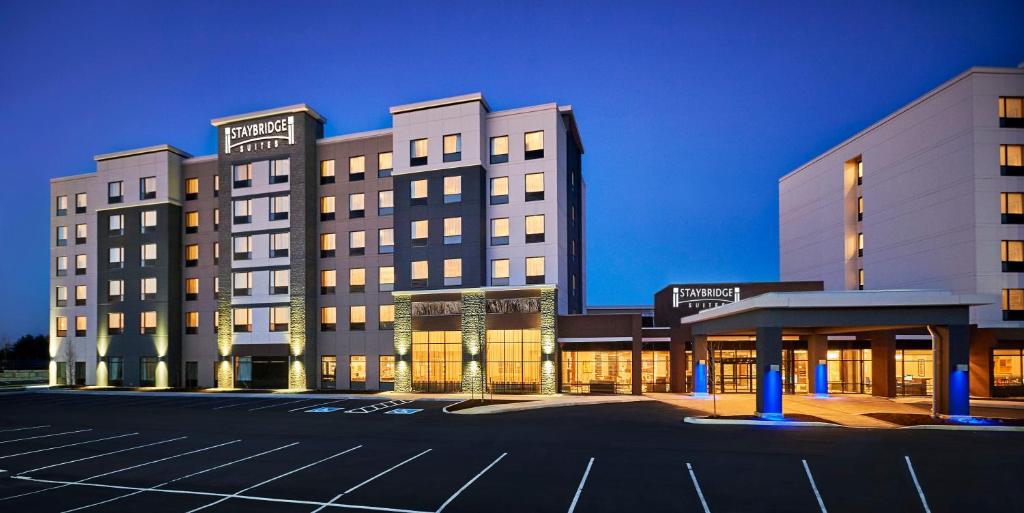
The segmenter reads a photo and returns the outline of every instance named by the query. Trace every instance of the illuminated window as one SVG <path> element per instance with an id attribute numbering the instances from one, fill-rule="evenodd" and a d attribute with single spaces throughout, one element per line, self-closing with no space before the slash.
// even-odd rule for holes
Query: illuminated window
<path id="1" fill-rule="evenodd" d="M 494 205 L 499 204 L 508 204 L 509 186 L 508 177 L 495 177 L 490 179 L 490 204 Z"/>
<path id="2" fill-rule="evenodd" d="M 1024 350 L 1017 348 L 1011 349 L 992 349 L 992 365 L 991 365 L 993 377 L 992 386 L 996 388 L 1006 387 L 1011 391 L 1024 385 Z"/>
<path id="3" fill-rule="evenodd" d="M 116 215 L 110 215 L 108 222 L 108 230 L 110 235 L 123 235 L 124 231 L 124 214 L 118 214 Z"/>
<path id="4" fill-rule="evenodd" d="M 234 216 L 233 220 L 234 224 L 246 224 L 251 223 L 252 217 L 252 211 L 251 200 L 235 200 L 233 203 Z"/>
<path id="5" fill-rule="evenodd" d="M 147 335 L 156 334 L 157 324 L 157 312 L 153 311 L 145 311 L 140 313 L 140 334 Z"/>
<path id="6" fill-rule="evenodd" d="M 349 307 L 349 331 L 365 331 L 366 315 L 366 307 L 362 305 L 353 305 Z"/>
<path id="7" fill-rule="evenodd" d="M 1002 270 L 1005 272 L 1017 272 L 1024 271 L 1024 241 L 1014 240 L 1003 240 L 1001 243 L 1001 254 Z"/>
<path id="8" fill-rule="evenodd" d="M 215 175 L 213 176 L 214 180 L 214 197 L 217 197 L 219 194 L 220 184 L 219 175 Z"/>
<path id="9" fill-rule="evenodd" d="M 200 288 L 199 282 L 199 278 L 187 278 L 185 281 L 185 300 L 194 300 L 198 299 L 199 292 Z"/>
<path id="10" fill-rule="evenodd" d="M 862 233 L 858 233 L 858 257 L 863 257 L 864 245 L 864 234 Z"/>
<path id="11" fill-rule="evenodd" d="M 68 205 L 68 198 L 66 195 L 56 196 L 56 216 L 63 216 L 67 215 Z"/>
<path id="12" fill-rule="evenodd" d="M 394 381 L 395 360 L 393 355 L 381 355 L 379 358 L 379 378 L 380 382 L 386 382 L 390 383 Z"/>
<path id="13" fill-rule="evenodd" d="M 443 181 L 444 191 L 444 203 L 456 203 L 461 201 L 462 185 L 461 176 L 446 176 Z"/>
<path id="14" fill-rule="evenodd" d="M 332 306 L 327 307 L 321 307 L 320 312 L 320 329 L 325 332 L 330 331 L 336 331 L 336 307 Z"/>
<path id="15" fill-rule="evenodd" d="M 443 162 L 453 162 L 461 160 L 461 134 L 451 134 L 443 136 Z"/>
<path id="16" fill-rule="evenodd" d="M 1003 320 L 1019 320 L 1024 319 L 1024 289 L 1016 288 L 1002 289 L 1002 300 Z"/>
<path id="17" fill-rule="evenodd" d="M 420 180 L 414 180 L 410 182 L 410 205 L 427 205 L 428 189 L 428 183 L 426 179 L 422 179 Z"/>
<path id="18" fill-rule="evenodd" d="M 157 258 L 157 244 L 155 243 L 142 244 L 140 250 L 141 258 L 142 262 L 142 266 L 152 266 L 156 264 Z"/>
<path id="19" fill-rule="evenodd" d="M 140 179 L 140 199 L 143 200 L 152 199 L 156 198 L 156 177 L 144 177 Z"/>
<path id="20" fill-rule="evenodd" d="M 1024 193 L 1001 193 L 1001 222 L 1004 224 L 1019 224 L 1024 223 Z"/>
<path id="21" fill-rule="evenodd" d="M 544 193 L 545 189 L 544 184 L 544 173 L 531 173 L 525 175 L 525 201 L 536 201 L 544 199 Z"/>
<path id="22" fill-rule="evenodd" d="M 411 222 L 411 237 L 413 246 L 426 246 L 428 235 L 428 220 L 417 220 Z"/>
<path id="23" fill-rule="evenodd" d="M 140 296 L 141 300 L 152 300 L 156 298 L 157 290 L 157 280 L 154 276 L 140 279 Z"/>
<path id="24" fill-rule="evenodd" d="M 394 266 L 381 266 L 378 270 L 378 277 L 379 291 L 384 292 L 394 290 Z"/>
<path id="25" fill-rule="evenodd" d="M 320 198 L 320 220 L 323 221 L 334 220 L 336 216 L 335 196 L 324 196 Z"/>
<path id="26" fill-rule="evenodd" d="M 252 281 L 252 272 L 235 272 L 233 275 L 233 295 L 238 296 L 247 296 L 251 295 Z"/>
<path id="27" fill-rule="evenodd" d="M 196 176 L 191 178 L 187 178 L 185 182 L 185 194 L 186 200 L 196 200 L 199 196 L 199 180 Z"/>
<path id="28" fill-rule="evenodd" d="M 858 195 L 857 204 L 857 220 L 862 222 L 864 210 L 863 197 Z"/>
<path id="29" fill-rule="evenodd" d="M 336 285 L 337 281 L 336 274 L 336 270 L 331 269 L 329 270 L 321 270 L 320 275 L 320 288 L 321 294 L 334 294 L 336 291 Z"/>
<path id="30" fill-rule="evenodd" d="M 392 330 L 394 322 L 394 305 L 381 304 L 378 308 L 378 330 Z"/>
<path id="31" fill-rule="evenodd" d="M 55 275 L 59 277 L 67 275 L 68 261 L 67 256 L 58 256 L 55 260 Z"/>
<path id="32" fill-rule="evenodd" d="M 393 155 L 391 151 L 378 153 L 378 177 L 390 177 L 393 167 Z"/>
<path id="33" fill-rule="evenodd" d="M 270 258 L 280 258 L 289 256 L 290 242 L 290 234 L 287 232 L 282 232 L 278 233 L 270 234 Z"/>
<path id="34" fill-rule="evenodd" d="M 864 276 L 864 271 L 861 267 L 861 269 L 858 269 L 858 288 L 859 290 L 863 290 L 865 285 Z"/>
<path id="35" fill-rule="evenodd" d="M 197 233 L 199 226 L 199 215 L 198 211 L 190 211 L 185 213 L 185 233 Z"/>
<path id="36" fill-rule="evenodd" d="M 462 284 L 462 259 L 444 259 L 444 286 L 457 286 Z"/>
<path id="37" fill-rule="evenodd" d="M 124 314 L 120 311 L 115 313 L 108 313 L 107 318 L 107 331 L 108 335 L 119 335 L 124 333 Z"/>
<path id="38" fill-rule="evenodd" d="M 413 389 L 430 392 L 441 392 L 456 391 L 461 389 L 462 370 L 462 343 L 460 331 L 412 331 L 412 353 Z"/>
<path id="39" fill-rule="evenodd" d="M 323 355 L 321 358 L 321 388 L 334 388 L 336 379 L 336 356 L 332 355 Z"/>
<path id="40" fill-rule="evenodd" d="M 354 193 L 349 195 L 349 218 L 360 218 L 365 217 L 365 195 L 362 193 Z"/>
<path id="41" fill-rule="evenodd" d="M 270 221 L 286 220 L 289 216 L 290 202 L 288 195 L 281 195 L 279 196 L 274 196 L 270 198 Z"/>
<path id="42" fill-rule="evenodd" d="M 545 282 L 545 264 L 544 257 L 526 257 L 526 284 L 541 284 Z"/>
<path id="43" fill-rule="evenodd" d="M 185 263 L 186 267 L 193 267 L 198 265 L 199 255 L 199 244 L 190 244 L 185 246 Z"/>
<path id="44" fill-rule="evenodd" d="M 75 306 L 82 306 L 86 305 L 87 299 L 87 285 L 75 285 Z M 155 289 L 155 278 L 154 280 L 154 291 Z"/>
<path id="45" fill-rule="evenodd" d="M 336 242 L 334 233 L 324 233 L 320 235 L 320 254 L 321 258 L 334 257 L 336 252 Z"/>
<path id="46" fill-rule="evenodd" d="M 535 131 L 533 132 L 528 132 L 524 134 L 525 158 L 526 160 L 544 158 L 544 131 Z"/>
<path id="47" fill-rule="evenodd" d="M 68 233 L 66 226 L 57 226 L 56 229 L 56 246 L 67 246 Z"/>
<path id="48" fill-rule="evenodd" d="M 531 243 L 544 242 L 545 238 L 544 215 L 528 215 L 525 219 L 525 225 L 526 232 L 525 239 L 527 243 Z"/>
<path id="49" fill-rule="evenodd" d="M 365 284 L 366 274 L 364 268 L 351 268 L 349 271 L 349 288 L 350 292 L 365 292 Z"/>
<path id="50" fill-rule="evenodd" d="M 410 166 L 418 166 L 427 164 L 428 152 L 428 143 L 427 139 L 410 140 Z"/>
<path id="51" fill-rule="evenodd" d="M 269 180 L 269 184 L 274 184 L 287 183 L 289 179 L 290 169 L 290 159 L 279 159 L 270 161 Z"/>
<path id="52" fill-rule="evenodd" d="M 235 308 L 233 311 L 233 331 L 236 333 L 245 333 L 252 332 L 252 310 L 249 308 Z"/>
<path id="53" fill-rule="evenodd" d="M 427 287 L 428 277 L 428 261 L 413 261 L 411 264 L 411 271 L 412 287 L 423 288 Z"/>
<path id="54" fill-rule="evenodd" d="M 462 228 L 461 217 L 452 217 L 450 218 L 444 218 L 443 224 L 444 230 L 444 235 L 443 244 L 458 244 L 462 242 Z"/>
<path id="55" fill-rule="evenodd" d="M 67 300 L 68 296 L 67 291 L 67 287 L 61 286 L 57 286 L 55 290 L 55 306 L 59 307 L 63 307 L 67 305 Z"/>
<path id="56" fill-rule="evenodd" d="M 863 168 L 864 170 L 863 161 L 858 159 L 857 164 L 857 183 L 858 185 L 862 185 L 863 179 Z"/>
<path id="57" fill-rule="evenodd" d="M 361 355 L 350 355 L 350 381 L 362 383 L 366 381 L 366 357 Z"/>
<path id="58" fill-rule="evenodd" d="M 349 181 L 356 181 L 363 180 L 365 175 L 365 156 L 359 155 L 361 156 L 354 156 L 349 158 Z"/>
<path id="59" fill-rule="evenodd" d="M 290 273 L 288 269 L 270 270 L 270 294 L 289 294 L 289 279 Z"/>
<path id="60" fill-rule="evenodd" d="M 394 232 L 393 228 L 382 228 L 378 230 L 378 252 L 381 254 L 388 254 L 394 252 Z"/>
<path id="61" fill-rule="evenodd" d="M 218 230 L 220 222 L 219 208 L 215 208 L 213 211 L 214 225 L 214 230 Z"/>
<path id="62" fill-rule="evenodd" d="M 75 316 L 75 336 L 81 337 L 87 336 L 87 316 Z"/>
<path id="63" fill-rule="evenodd" d="M 504 163 L 508 162 L 508 135 L 502 135 L 504 136 L 490 137 L 490 164 L 496 164 Z"/>
<path id="64" fill-rule="evenodd" d="M 122 268 L 124 265 L 124 247 L 109 247 L 108 257 L 109 267 L 112 268 Z"/>
<path id="65" fill-rule="evenodd" d="M 496 246 L 509 244 L 509 218 L 496 218 L 491 220 L 491 229 L 490 244 Z"/>
<path id="66" fill-rule="evenodd" d="M 252 163 L 247 164 L 242 164 L 233 166 L 233 174 L 234 180 L 233 184 L 234 188 L 244 188 L 251 187 L 252 183 Z"/>
<path id="67" fill-rule="evenodd" d="M 218 264 L 220 255 L 219 248 L 219 242 L 214 242 L 213 245 L 213 256 L 214 264 Z"/>
<path id="68" fill-rule="evenodd" d="M 504 286 L 509 285 L 510 267 L 510 263 L 509 259 L 496 259 L 491 261 L 491 286 Z"/>
<path id="69" fill-rule="evenodd" d="M 382 216 L 385 215 L 392 215 L 394 210 L 394 199 L 392 190 L 382 190 L 378 192 L 378 215 Z"/>
<path id="70" fill-rule="evenodd" d="M 998 100 L 998 108 L 1001 127 L 1024 127 L 1024 98 L 1020 97 L 1000 97 Z"/>
<path id="71" fill-rule="evenodd" d="M 489 389 L 499 393 L 506 392 L 539 392 L 541 378 L 540 374 L 541 356 L 540 329 L 486 330 L 486 372 Z"/>
<path id="72" fill-rule="evenodd" d="M 276 306 L 274 307 L 270 307 L 270 319 L 269 332 L 287 332 L 289 328 L 289 307 L 285 306 Z"/>
<path id="73" fill-rule="evenodd" d="M 75 256 L 75 275 L 85 275 L 87 272 L 87 254 L 79 254 Z"/>
<path id="74" fill-rule="evenodd" d="M 75 240 L 76 244 L 86 244 L 88 236 L 88 231 L 87 224 L 75 224 Z"/>
<path id="75" fill-rule="evenodd" d="M 335 183 L 335 160 L 325 160 L 320 162 L 320 184 L 326 184 Z"/>
<path id="76" fill-rule="evenodd" d="M 87 193 L 76 193 L 75 196 L 75 213 L 78 214 L 86 213 L 87 207 Z"/>
<path id="77" fill-rule="evenodd" d="M 1020 176 L 1024 175 L 1024 163 L 1022 163 L 1022 152 L 1024 152 L 1024 146 L 1020 145 L 1000 145 L 1000 163 L 1001 175 L 1006 176 Z"/>
<path id="78" fill-rule="evenodd" d="M 233 239 L 233 244 L 234 248 L 233 252 L 234 260 L 248 260 L 252 259 L 252 236 L 235 236 Z"/>
<path id="79" fill-rule="evenodd" d="M 68 327 L 67 318 L 63 316 L 55 316 L 55 322 L 56 336 L 61 337 L 67 336 L 67 331 Z"/>
<path id="80" fill-rule="evenodd" d="M 185 313 L 185 330 L 186 334 L 197 334 L 199 327 L 199 312 L 194 311 L 190 311 Z"/>
<path id="81" fill-rule="evenodd" d="M 356 256 L 365 254 L 365 231 L 360 230 L 358 231 L 353 231 L 349 232 L 349 255 Z"/>
<path id="82" fill-rule="evenodd" d="M 123 202 L 123 182 L 121 181 L 108 182 L 108 203 L 112 204 L 117 203 Z"/>

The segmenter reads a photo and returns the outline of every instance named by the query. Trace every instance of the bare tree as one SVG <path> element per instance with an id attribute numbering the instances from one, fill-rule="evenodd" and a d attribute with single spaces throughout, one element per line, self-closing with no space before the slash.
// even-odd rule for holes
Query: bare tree
<path id="1" fill-rule="evenodd" d="M 65 343 L 64 354 L 66 362 L 65 372 L 66 382 L 67 385 L 71 386 L 75 384 L 75 374 L 76 350 L 72 341 L 66 341 Z"/>

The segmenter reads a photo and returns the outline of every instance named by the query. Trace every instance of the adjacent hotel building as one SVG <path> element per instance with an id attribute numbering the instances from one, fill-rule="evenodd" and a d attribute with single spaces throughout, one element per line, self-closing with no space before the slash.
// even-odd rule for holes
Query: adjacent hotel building
<path id="1" fill-rule="evenodd" d="M 557 385 L 556 316 L 582 313 L 585 281 L 583 149 L 571 106 L 551 104 L 493 112 L 482 95 L 474 94 L 390 108 L 393 128 L 324 138 L 324 117 L 304 104 L 212 120 L 220 146 L 216 155 L 195 157 L 169 144 L 95 156 L 96 171 L 52 180 L 50 302 L 51 382 L 125 387 L 316 388 L 443 391 L 479 389 L 554 393 Z"/>

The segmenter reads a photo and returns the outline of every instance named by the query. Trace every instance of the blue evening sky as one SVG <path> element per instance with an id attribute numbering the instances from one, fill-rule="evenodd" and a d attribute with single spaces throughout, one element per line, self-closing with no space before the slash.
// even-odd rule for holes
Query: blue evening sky
<path id="1" fill-rule="evenodd" d="M 0 10 L 0 145 L 3 149 L 0 230 L 4 260 L 0 267 L 0 337 L 47 331 L 49 276 L 49 178 L 95 170 L 92 155 L 167 142 L 199 156 L 217 151 L 211 118 L 306 101 L 327 117 L 326 135 L 388 127 L 388 106 L 481 90 L 495 110 L 555 101 L 574 105 L 586 151 L 588 304 L 650 304 L 654 292 L 669 282 L 778 279 L 777 179 L 785 173 L 972 65 L 1015 66 L 1024 59 L 1024 2 L 821 2 L 792 4 L 776 2 L 617 2 L 290 2 L 226 1 L 122 2 L 2 2 Z"/>

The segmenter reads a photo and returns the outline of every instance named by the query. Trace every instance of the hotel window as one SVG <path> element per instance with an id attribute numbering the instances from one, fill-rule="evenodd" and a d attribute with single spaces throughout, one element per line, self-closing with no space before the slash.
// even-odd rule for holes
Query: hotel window
<path id="1" fill-rule="evenodd" d="M 61 337 L 67 337 L 67 318 L 62 316 L 55 317 L 56 336 Z"/>
<path id="2" fill-rule="evenodd" d="M 156 197 L 156 177 L 144 177 L 140 179 L 140 200 L 155 199 Z"/>
<path id="3" fill-rule="evenodd" d="M 394 304 L 383 304 L 378 307 L 379 312 L 378 319 L 379 319 L 378 326 L 378 330 L 392 330 L 394 323 Z"/>
<path id="4" fill-rule="evenodd" d="M 412 331 L 412 379 L 414 388 L 437 392 L 446 391 L 456 391 L 460 389 L 462 382 L 462 339 L 460 331 Z"/>
<path id="5" fill-rule="evenodd" d="M 365 279 L 366 277 L 364 268 L 351 268 L 349 271 L 349 292 L 365 292 Z"/>
<path id="6" fill-rule="evenodd" d="M 863 257 L 864 247 L 864 237 L 863 233 L 858 233 L 858 257 Z"/>
<path id="7" fill-rule="evenodd" d="M 87 272 L 87 254 L 79 254 L 75 256 L 75 275 L 85 275 Z"/>
<path id="8" fill-rule="evenodd" d="M 197 233 L 199 226 L 199 216 L 198 211 L 190 211 L 186 212 L 185 219 L 185 233 Z"/>
<path id="9" fill-rule="evenodd" d="M 365 331 L 366 315 L 366 307 L 362 305 L 353 305 L 349 307 L 349 331 Z"/>
<path id="10" fill-rule="evenodd" d="M 381 266 L 378 270 L 378 279 L 379 291 L 385 292 L 394 290 L 394 266 Z"/>
<path id="11" fill-rule="evenodd" d="M 140 300 L 151 300 L 156 299 L 157 289 L 157 279 L 153 277 L 140 278 Z"/>
<path id="12" fill-rule="evenodd" d="M 269 180 L 269 184 L 277 184 L 286 183 L 289 181 L 290 169 L 290 160 L 286 158 L 287 159 L 279 159 L 270 161 Z"/>
<path id="13" fill-rule="evenodd" d="M 336 253 L 336 248 L 335 233 L 324 233 L 320 235 L 320 257 L 323 258 L 334 257 Z"/>
<path id="14" fill-rule="evenodd" d="M 117 279 L 117 280 L 108 280 L 108 292 L 107 296 L 108 302 L 116 302 L 123 301 L 124 295 L 124 284 L 123 280 Z"/>
<path id="15" fill-rule="evenodd" d="M 391 151 L 378 153 L 378 177 L 390 177 L 393 169 L 393 155 Z"/>
<path id="16" fill-rule="evenodd" d="M 193 200 L 198 199 L 199 195 L 199 180 L 196 176 L 191 178 L 187 178 L 185 182 L 185 200 Z"/>
<path id="17" fill-rule="evenodd" d="M 237 261 L 248 260 L 252 259 L 252 241 L 251 236 L 235 236 L 233 242 L 234 247 L 233 254 L 233 259 Z"/>
<path id="18" fill-rule="evenodd" d="M 320 199 L 320 220 L 325 221 L 334 220 L 336 217 L 336 213 L 335 196 L 322 196 Z"/>
<path id="19" fill-rule="evenodd" d="M 335 160 L 325 160 L 320 162 L 320 184 L 328 184 L 335 183 Z"/>
<path id="20" fill-rule="evenodd" d="M 287 232 L 283 232 L 277 233 L 270 234 L 270 258 L 279 258 L 288 257 L 290 246 L 290 234 Z"/>
<path id="21" fill-rule="evenodd" d="M 1003 272 L 1020 272 L 1024 271 L 1024 241 L 1014 240 L 1003 240 L 1001 243 L 1001 259 Z"/>
<path id="22" fill-rule="evenodd" d="M 992 395 L 1019 395 L 1020 386 L 1024 386 L 1024 354 L 1024 350 L 1017 348 L 1011 349 L 992 349 L 992 372 L 993 378 L 992 385 L 993 389 L 1005 389 L 1000 393 L 996 393 Z"/>
<path id="23" fill-rule="evenodd" d="M 109 235 L 123 235 L 125 223 L 124 222 L 124 214 L 118 214 L 116 215 L 111 215 L 109 218 L 108 223 Z"/>
<path id="24" fill-rule="evenodd" d="M 65 256 L 57 256 L 55 263 L 55 274 L 59 277 L 66 276 L 67 274 L 68 258 Z"/>
<path id="25" fill-rule="evenodd" d="M 491 261 L 491 286 L 505 286 L 509 285 L 510 275 L 510 263 L 509 259 L 496 259 Z"/>
<path id="26" fill-rule="evenodd" d="M 353 193 L 349 195 L 349 218 L 361 218 L 365 217 L 365 195 L 362 193 Z"/>
<path id="27" fill-rule="evenodd" d="M 462 284 L 462 259 L 444 259 L 444 286 L 458 286 Z"/>
<path id="28" fill-rule="evenodd" d="M 66 195 L 56 196 L 56 216 L 66 216 L 68 207 L 68 198 Z"/>
<path id="29" fill-rule="evenodd" d="M 199 329 L 199 312 L 195 311 L 190 311 L 185 313 L 185 334 L 197 334 Z"/>
<path id="30" fill-rule="evenodd" d="M 1001 193 L 1001 222 L 1004 224 L 1020 224 L 1024 223 L 1024 193 L 1004 193 Z"/>
<path id="31" fill-rule="evenodd" d="M 381 355 L 379 358 L 379 381 L 383 383 L 385 382 L 390 383 L 394 381 L 395 360 L 393 355 Z"/>
<path id="32" fill-rule="evenodd" d="M 87 241 L 88 232 L 87 225 L 83 223 L 84 224 L 75 224 L 75 240 L 76 244 L 85 244 Z"/>
<path id="33" fill-rule="evenodd" d="M 1024 289 L 1016 288 L 1011 289 L 1002 289 L 1002 300 L 1003 320 L 1024 320 Z"/>
<path id="34" fill-rule="evenodd" d="M 428 262 L 424 260 L 420 261 L 415 261 L 411 262 L 411 280 L 413 288 L 426 288 L 428 283 Z"/>
<path id="35" fill-rule="evenodd" d="M 491 220 L 491 231 L 490 244 L 494 246 L 505 245 L 509 244 L 509 218 L 496 218 Z"/>
<path id="36" fill-rule="evenodd" d="M 120 311 L 115 313 L 108 313 L 107 318 L 107 335 L 119 335 L 124 333 L 124 314 Z"/>
<path id="37" fill-rule="evenodd" d="M 235 200 L 233 203 L 234 216 L 233 221 L 234 224 L 247 224 L 251 223 L 252 217 L 251 200 Z"/>
<path id="38" fill-rule="evenodd" d="M 541 378 L 541 338 L 539 329 L 511 329 L 507 330 L 486 330 L 486 347 L 487 363 L 486 372 L 489 388 L 498 392 L 539 392 Z"/>
<path id="39" fill-rule="evenodd" d="M 349 232 L 349 255 L 352 256 L 365 255 L 365 231 L 359 230 L 361 231 L 353 231 Z"/>
<path id="40" fill-rule="evenodd" d="M 233 166 L 233 187 L 237 189 L 251 187 L 252 183 L 252 164 L 242 164 Z"/>
<path id="41" fill-rule="evenodd" d="M 349 181 L 360 181 L 364 179 L 365 175 L 365 156 L 359 155 L 361 156 L 354 156 L 349 158 Z"/>
<path id="42" fill-rule="evenodd" d="M 361 355 L 350 355 L 350 381 L 362 383 L 366 381 L 366 357 Z"/>
<path id="43" fill-rule="evenodd" d="M 57 286 L 55 290 L 55 307 L 63 307 L 67 306 L 67 288 L 63 286 Z"/>
<path id="44" fill-rule="evenodd" d="M 857 202 L 857 221 L 862 221 L 863 219 L 864 206 L 863 201 L 863 197 L 858 195 Z"/>
<path id="45" fill-rule="evenodd" d="M 392 190 L 382 190 L 378 192 L 378 216 L 392 215 L 394 211 L 394 199 Z"/>
<path id="46" fill-rule="evenodd" d="M 490 180 L 490 205 L 504 204 L 508 203 L 509 190 L 508 181 L 508 177 L 495 177 Z"/>
<path id="47" fill-rule="evenodd" d="M 506 163 L 509 159 L 508 135 L 503 135 L 505 136 L 490 137 L 490 164 Z"/>
<path id="48" fill-rule="evenodd" d="M 336 379 L 336 356 L 332 355 L 322 355 L 320 360 L 321 366 L 321 388 L 334 388 Z"/>
<path id="49" fill-rule="evenodd" d="M 269 332 L 287 332 L 289 328 L 289 307 L 284 306 L 269 307 L 270 320 L 269 318 Z"/>
<path id="50" fill-rule="evenodd" d="M 1024 127 L 1024 98 L 1020 97 L 1000 97 L 998 101 L 1000 123 L 1000 127 L 1020 128 Z"/>
<path id="51" fill-rule="evenodd" d="M 198 299 L 199 291 L 200 288 L 199 283 L 199 278 L 187 278 L 185 281 L 185 299 L 189 301 L 196 300 Z"/>
<path id="52" fill-rule="evenodd" d="M 1022 163 L 1022 154 L 1024 146 L 1020 145 L 1000 145 L 1000 165 L 1001 175 L 1006 176 L 1024 176 L 1024 163 Z"/>
<path id="53" fill-rule="evenodd" d="M 199 258 L 199 244 L 190 244 L 185 246 L 185 267 L 193 267 L 198 266 Z"/>
<path id="54" fill-rule="evenodd" d="M 233 331 L 236 333 L 247 333 L 252 332 L 252 310 L 248 308 L 237 308 L 233 310 Z"/>
<path id="55" fill-rule="evenodd" d="M 289 211 L 290 203 L 288 195 L 284 195 L 280 196 L 275 196 L 270 198 L 270 221 L 288 220 L 289 216 Z"/>
<path id="56" fill-rule="evenodd" d="M 141 232 L 146 233 L 155 232 L 157 225 L 157 212 L 154 210 L 147 210 L 140 213 Z"/>
<path id="57" fill-rule="evenodd" d="M 58 226 L 56 229 L 56 246 L 60 247 L 67 246 L 67 226 Z"/>
<path id="58" fill-rule="evenodd" d="M 383 254 L 389 254 L 394 253 L 394 232 L 393 228 L 382 228 L 378 230 L 378 253 Z"/>
<path id="59" fill-rule="evenodd" d="M 526 284 L 543 284 L 545 281 L 545 264 L 544 257 L 526 257 Z"/>
<path id="60" fill-rule="evenodd" d="M 857 164 L 857 183 L 858 185 L 862 185 L 863 179 L 863 161 L 858 159 Z"/>
<path id="61" fill-rule="evenodd" d="M 219 175 L 214 175 L 213 177 L 214 181 L 213 196 L 218 198 L 219 194 L 220 184 Z"/>
<path id="62" fill-rule="evenodd" d="M 320 275 L 320 292 L 322 295 L 333 294 L 336 292 L 336 270 L 330 269 L 332 270 L 321 270 Z"/>
<path id="63" fill-rule="evenodd" d="M 462 228 L 461 217 L 444 218 L 444 235 L 443 244 L 460 244 L 462 241 Z"/>
<path id="64" fill-rule="evenodd" d="M 865 285 L 864 276 L 864 270 L 865 269 L 862 268 L 858 269 L 858 277 L 857 275 L 858 283 L 858 290 L 863 290 Z"/>
<path id="65" fill-rule="evenodd" d="M 417 247 L 422 247 L 427 245 L 429 224 L 427 220 L 417 220 L 411 222 L 411 232 L 412 246 Z"/>
<path id="66" fill-rule="evenodd" d="M 324 332 L 331 331 L 336 331 L 336 307 L 332 306 L 328 307 L 321 307 L 320 312 L 320 330 Z"/>
<path id="67" fill-rule="evenodd" d="M 75 316 L 75 337 L 82 337 L 87 336 L 87 316 Z"/>
<path id="68" fill-rule="evenodd" d="M 525 201 L 538 201 L 544 199 L 544 173 L 531 173 L 525 175 Z"/>
<path id="69" fill-rule="evenodd" d="M 82 306 L 86 305 L 87 299 L 87 285 L 75 285 L 75 306 Z"/>
<path id="70" fill-rule="evenodd" d="M 214 276 L 213 281 L 213 298 L 217 300 L 220 296 L 220 283 L 219 276 Z"/>
<path id="71" fill-rule="evenodd" d="M 525 217 L 526 223 L 526 233 L 525 237 L 527 243 L 531 243 L 544 242 L 545 238 L 544 219 L 544 215 L 529 215 Z"/>
<path id="72" fill-rule="evenodd" d="M 123 182 L 121 181 L 108 182 L 108 204 L 123 203 Z"/>
<path id="73" fill-rule="evenodd" d="M 156 265 L 157 257 L 157 247 L 156 243 L 142 244 L 140 250 L 142 265 L 144 267 Z"/>
<path id="74" fill-rule="evenodd" d="M 124 247 L 109 247 L 108 258 L 109 268 L 114 269 L 119 268 L 123 268 L 124 264 Z"/>
<path id="75" fill-rule="evenodd" d="M 414 180 L 410 182 L 410 205 L 427 205 L 428 189 L 428 183 L 426 179 L 422 179 L 420 180 Z"/>
<path id="76" fill-rule="evenodd" d="M 410 166 L 418 166 L 427 164 L 428 152 L 428 139 L 417 139 L 410 141 Z"/>
<path id="77" fill-rule="evenodd" d="M 288 269 L 280 269 L 278 270 L 270 270 L 270 276 L 271 281 L 270 290 L 270 294 L 289 294 L 289 278 L 290 274 Z"/>
<path id="78" fill-rule="evenodd" d="M 448 176 L 444 178 L 444 203 L 454 203 L 461 202 L 462 198 L 461 194 L 462 190 L 462 181 L 461 176 Z"/>
<path id="79" fill-rule="evenodd" d="M 219 249 L 219 242 L 214 242 L 213 245 L 213 262 L 215 265 L 219 263 L 219 258 L 220 254 Z"/>
<path id="80" fill-rule="evenodd" d="M 75 213 L 78 214 L 86 213 L 87 209 L 87 193 L 77 193 L 75 196 Z"/>
<path id="81" fill-rule="evenodd" d="M 544 131 L 535 131 L 533 132 L 528 132 L 524 134 L 525 158 L 527 160 L 544 158 Z"/>
<path id="82" fill-rule="evenodd" d="M 219 229 L 219 223 L 220 219 L 219 212 L 219 208 L 215 208 L 213 209 L 214 229 L 215 231 Z"/>
<path id="83" fill-rule="evenodd" d="M 461 134 L 451 134 L 443 136 L 443 162 L 455 162 L 461 160 Z"/>
<path id="84" fill-rule="evenodd" d="M 233 275 L 233 296 L 251 296 L 252 278 L 252 272 L 235 272 Z"/>
<path id="85" fill-rule="evenodd" d="M 157 312 L 153 311 L 145 311 L 140 313 L 140 334 L 145 335 L 149 335 L 156 334 L 157 324 Z"/>

